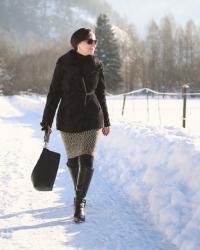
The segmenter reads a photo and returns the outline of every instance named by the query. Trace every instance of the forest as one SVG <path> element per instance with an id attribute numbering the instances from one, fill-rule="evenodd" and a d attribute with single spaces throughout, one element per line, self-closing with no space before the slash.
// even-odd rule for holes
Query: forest
<path id="1" fill-rule="evenodd" d="M 56 0 L 49 1 L 45 0 L 31 1 L 27 2 L 22 0 L 2 0 L 0 6 L 0 92 L 5 95 L 11 95 L 24 91 L 45 94 L 48 90 L 57 58 L 68 51 L 71 48 L 69 42 L 72 32 L 81 27 L 89 27 L 99 31 L 99 26 L 98 19 L 104 15 L 105 17 L 101 24 L 101 32 L 96 33 L 98 41 L 97 52 L 104 48 L 105 53 L 104 57 L 105 65 L 104 66 L 107 85 L 109 92 L 114 94 L 127 92 L 139 88 L 147 87 L 157 91 L 166 92 L 180 92 L 182 85 L 187 83 L 190 87 L 190 92 L 197 92 L 200 88 L 200 27 L 195 24 L 193 20 L 188 20 L 184 26 L 177 23 L 173 16 L 164 16 L 159 23 L 153 20 L 150 21 L 146 28 L 146 32 L 143 37 L 139 36 L 136 26 L 121 18 L 119 14 L 112 10 L 111 6 L 102 0 L 96 1 L 88 0 L 83 3 L 81 0 L 72 1 Z M 108 67 L 113 63 L 113 67 Z"/>

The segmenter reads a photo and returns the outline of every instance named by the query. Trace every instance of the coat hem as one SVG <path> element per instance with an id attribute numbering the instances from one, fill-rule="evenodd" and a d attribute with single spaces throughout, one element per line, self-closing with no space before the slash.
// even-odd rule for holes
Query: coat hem
<path id="1" fill-rule="evenodd" d="M 58 127 L 57 126 L 57 130 L 68 133 L 77 133 L 93 130 L 99 130 L 103 128 L 103 126 L 99 127 L 93 127 L 82 129 L 65 129 Z"/>

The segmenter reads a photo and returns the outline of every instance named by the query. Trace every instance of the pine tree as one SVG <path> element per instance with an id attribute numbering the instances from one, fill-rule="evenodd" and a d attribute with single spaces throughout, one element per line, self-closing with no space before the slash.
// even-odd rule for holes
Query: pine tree
<path id="1" fill-rule="evenodd" d="M 120 71 L 121 66 L 121 62 L 119 54 L 119 47 L 110 23 L 108 17 L 104 14 L 100 14 L 100 15 L 97 19 L 97 25 L 95 30 L 96 36 L 98 40 L 98 46 L 97 44 L 96 54 L 98 57 L 103 63 L 106 82 L 106 86 L 109 92 L 110 91 L 117 92 L 117 90 L 119 90 L 121 86 L 122 79 Z"/>

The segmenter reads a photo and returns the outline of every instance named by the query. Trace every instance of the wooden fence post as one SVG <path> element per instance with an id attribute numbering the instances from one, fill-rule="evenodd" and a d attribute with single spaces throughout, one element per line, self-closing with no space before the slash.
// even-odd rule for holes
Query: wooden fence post
<path id="1" fill-rule="evenodd" d="M 122 112 L 122 116 L 124 113 L 124 109 L 125 105 L 126 95 L 124 95 L 123 103 Z"/>
<path id="2" fill-rule="evenodd" d="M 149 123 L 149 92 L 147 88 L 146 90 L 146 94 L 147 100 L 146 98 L 147 102 L 147 120 Z"/>
<path id="3" fill-rule="evenodd" d="M 184 129 L 186 126 L 186 110 L 187 96 L 187 91 L 189 87 L 189 85 L 185 84 L 183 86 L 182 84 L 182 89 L 183 103 L 183 110 L 182 125 Z"/>

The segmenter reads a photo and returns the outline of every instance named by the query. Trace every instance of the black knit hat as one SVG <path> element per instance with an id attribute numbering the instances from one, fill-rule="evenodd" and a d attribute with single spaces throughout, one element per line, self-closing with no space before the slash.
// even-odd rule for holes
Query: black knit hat
<path id="1" fill-rule="evenodd" d="M 76 50 L 77 50 L 77 47 L 80 42 L 84 40 L 87 40 L 90 36 L 90 32 L 94 32 L 93 33 L 95 32 L 91 29 L 83 28 L 81 28 L 79 29 L 72 34 L 70 42 L 71 42 L 72 47 Z"/>

